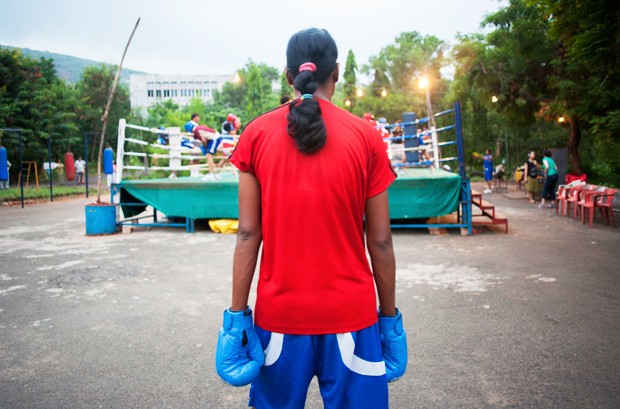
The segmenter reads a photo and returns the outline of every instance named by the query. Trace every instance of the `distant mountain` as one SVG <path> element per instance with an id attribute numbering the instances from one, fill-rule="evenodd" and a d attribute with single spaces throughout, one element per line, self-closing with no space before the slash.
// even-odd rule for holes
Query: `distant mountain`
<path id="1" fill-rule="evenodd" d="M 10 46 L 0 45 L 0 48 L 8 48 L 20 50 L 24 55 L 37 60 L 41 58 L 52 59 L 59 77 L 71 83 L 77 83 L 81 76 L 82 72 L 86 67 L 93 66 L 110 65 L 105 63 L 95 61 L 46 51 L 31 50 L 27 48 L 14 47 Z M 144 72 L 123 68 L 120 81 L 124 83 L 128 84 L 130 74 L 144 74 Z"/>

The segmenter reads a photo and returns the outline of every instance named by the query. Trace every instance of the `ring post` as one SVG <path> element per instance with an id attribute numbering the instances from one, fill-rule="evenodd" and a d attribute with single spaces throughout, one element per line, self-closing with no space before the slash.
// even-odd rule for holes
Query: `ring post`
<path id="1" fill-rule="evenodd" d="M 417 148 L 419 145 L 419 139 L 415 137 L 405 138 L 411 135 L 415 136 L 417 133 L 417 127 L 415 123 L 417 118 L 415 112 L 407 112 L 402 115 L 403 124 L 405 124 L 403 128 L 404 138 L 404 145 L 405 149 L 410 148 Z M 410 163 L 419 161 L 419 152 L 416 150 L 405 150 L 405 154 L 406 162 Z"/>
<path id="2" fill-rule="evenodd" d="M 466 179 L 465 160 L 463 141 L 462 125 L 461 112 L 460 102 L 455 102 L 454 106 L 455 116 L 456 129 L 457 147 L 457 152 L 459 169 L 459 173 L 462 179 Z"/>

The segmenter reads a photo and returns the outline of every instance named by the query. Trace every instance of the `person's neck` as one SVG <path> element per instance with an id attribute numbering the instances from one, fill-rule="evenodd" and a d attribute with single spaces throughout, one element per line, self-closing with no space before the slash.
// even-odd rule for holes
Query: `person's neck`
<path id="1" fill-rule="evenodd" d="M 329 92 L 322 87 L 320 88 L 319 88 L 313 93 L 313 97 L 317 99 L 327 100 L 325 101 L 331 102 L 333 94 L 333 92 Z M 300 98 L 302 95 L 301 91 L 295 90 L 295 98 Z"/>

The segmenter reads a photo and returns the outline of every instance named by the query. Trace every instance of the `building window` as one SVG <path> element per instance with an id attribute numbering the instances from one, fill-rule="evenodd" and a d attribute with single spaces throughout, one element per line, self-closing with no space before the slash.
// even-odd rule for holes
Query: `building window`
<path id="1" fill-rule="evenodd" d="M 156 90 L 156 96 L 157 98 L 161 98 L 161 90 Z"/>
<path id="2" fill-rule="evenodd" d="M 202 90 L 198 89 L 197 91 L 196 89 L 196 95 L 197 97 L 201 97 L 202 95 Z"/>
<path id="3" fill-rule="evenodd" d="M 173 97 L 177 97 L 177 91 L 178 90 L 174 89 L 172 90 L 171 91 L 171 96 Z"/>
<path id="4" fill-rule="evenodd" d="M 164 90 L 163 93 L 163 95 L 165 98 L 170 97 L 170 90 Z"/>
<path id="5" fill-rule="evenodd" d="M 147 92 L 147 96 L 149 97 L 153 97 L 153 90 L 148 90 Z"/>

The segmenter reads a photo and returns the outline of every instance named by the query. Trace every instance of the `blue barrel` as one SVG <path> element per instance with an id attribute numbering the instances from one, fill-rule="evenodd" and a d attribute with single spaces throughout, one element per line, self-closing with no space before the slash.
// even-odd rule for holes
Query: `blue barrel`
<path id="1" fill-rule="evenodd" d="M 106 175 L 110 175 L 114 173 L 113 164 L 114 166 L 114 154 L 112 149 L 110 148 L 106 148 L 103 155 L 104 157 L 104 172 Z"/>
<path id="2" fill-rule="evenodd" d="M 1 181 L 5 181 L 9 179 L 8 171 L 7 156 L 7 151 L 5 147 L 0 147 L 0 179 Z"/>
<path id="3" fill-rule="evenodd" d="M 86 219 L 86 235 L 100 235 L 113 234 L 117 232 L 116 217 L 116 206 L 113 204 L 100 205 L 95 204 L 91 205 L 86 205 L 85 209 Z"/>

